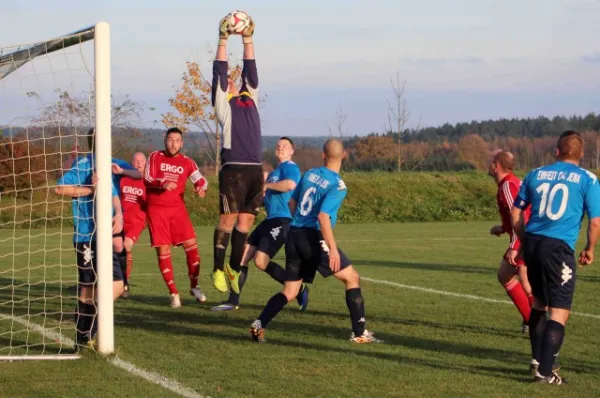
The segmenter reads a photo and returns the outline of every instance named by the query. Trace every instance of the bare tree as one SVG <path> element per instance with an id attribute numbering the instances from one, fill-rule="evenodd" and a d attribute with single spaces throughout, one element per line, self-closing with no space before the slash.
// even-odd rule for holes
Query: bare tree
<path id="1" fill-rule="evenodd" d="M 347 129 L 343 128 L 347 120 L 347 115 L 344 111 L 342 107 L 340 107 L 336 112 L 336 125 L 337 123 L 336 129 L 336 133 L 340 136 L 338 137 L 343 138 L 346 134 L 347 136 Z M 329 136 L 333 138 L 334 134 L 333 129 L 328 124 Z"/>
<path id="2" fill-rule="evenodd" d="M 398 137 L 397 162 L 397 170 L 401 172 L 403 159 L 402 158 L 402 150 L 401 150 L 405 135 L 405 126 L 411 116 L 411 113 L 408 107 L 405 95 L 406 80 L 400 81 L 400 72 L 397 72 L 395 81 L 391 76 L 390 80 L 393 93 L 393 102 L 388 101 L 388 131 L 392 133 L 396 132 Z"/>

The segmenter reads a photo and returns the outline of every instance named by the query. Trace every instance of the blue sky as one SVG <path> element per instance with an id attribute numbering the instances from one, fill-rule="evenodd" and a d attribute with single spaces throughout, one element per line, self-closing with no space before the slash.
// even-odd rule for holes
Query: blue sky
<path id="1" fill-rule="evenodd" d="M 297 2 L 277 1 L 105 0 L 95 3 L 69 0 L 4 0 L 0 30 L 0 47 L 52 37 L 104 20 L 111 24 L 113 93 L 126 94 L 158 110 L 144 114 L 143 124 L 149 125 L 170 107 L 166 101 L 178 83 L 186 60 L 199 60 L 206 73 L 210 74 L 209 46 L 215 47 L 219 19 L 234 8 L 243 9 L 254 17 L 257 25 L 255 40 L 262 92 L 269 95 L 263 111 L 264 134 L 323 135 L 336 126 L 336 112 L 341 108 L 347 116 L 346 133 L 360 135 L 383 130 L 387 119 L 387 100 L 392 98 L 389 78 L 397 73 L 407 81 L 406 96 L 412 117 L 408 124 L 425 126 L 491 118 L 565 114 L 583 114 L 600 110 L 600 27 L 600 2 L 593 0 L 538 1 L 456 0 L 451 2 L 429 0 L 309 1 Z M 0 106 L 0 124 L 14 116 L 15 107 Z M 230 49 L 241 56 L 240 39 L 235 37 Z M 9 88 L 0 84 L 0 98 L 4 103 Z"/>

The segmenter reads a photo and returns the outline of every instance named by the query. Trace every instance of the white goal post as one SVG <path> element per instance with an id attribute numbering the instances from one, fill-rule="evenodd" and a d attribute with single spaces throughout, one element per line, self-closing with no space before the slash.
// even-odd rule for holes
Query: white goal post
<path id="1" fill-rule="evenodd" d="M 94 196 L 95 204 L 95 227 L 97 263 L 98 351 L 103 354 L 114 353 L 114 333 L 112 259 L 112 217 L 110 28 L 108 23 L 100 22 L 93 26 L 56 38 L 31 44 L 0 47 L 0 118 L 0 360 L 57 359 L 73 359 L 79 357 L 71 351 L 75 338 L 74 310 L 77 297 L 77 270 L 76 252 L 73 246 L 73 224 L 75 220 L 71 210 L 71 199 L 54 194 L 58 176 L 67 171 L 65 156 L 70 155 L 76 160 L 91 153 L 81 148 L 88 130 L 95 127 L 95 168 L 98 178 Z M 74 122 L 61 111 L 69 112 L 69 100 L 83 94 L 89 101 L 87 120 Z M 53 98 L 58 94 L 62 105 L 56 106 Z M 93 49 L 84 43 L 93 41 Z"/>

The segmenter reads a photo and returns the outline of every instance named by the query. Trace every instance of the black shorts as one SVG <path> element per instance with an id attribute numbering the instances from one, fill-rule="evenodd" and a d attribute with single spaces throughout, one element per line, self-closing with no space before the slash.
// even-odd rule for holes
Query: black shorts
<path id="1" fill-rule="evenodd" d="M 286 258 L 285 281 L 295 281 L 302 280 L 306 283 L 312 283 L 317 271 L 325 278 L 334 275 L 329 266 L 329 249 L 323 239 L 321 232 L 315 229 L 309 228 L 299 228 L 291 227 L 289 231 L 285 247 Z M 341 270 L 351 265 L 349 258 L 338 248 L 338 251 L 340 256 Z"/>
<path id="2" fill-rule="evenodd" d="M 96 241 L 90 242 L 77 242 L 74 244 L 77 254 L 78 278 L 80 286 L 87 286 L 91 287 L 95 285 L 97 281 L 96 252 Z M 117 254 L 113 252 L 113 281 L 123 281 L 123 276 L 119 261 Z"/>
<path id="3" fill-rule="evenodd" d="M 248 239 L 248 244 L 255 247 L 260 251 L 267 254 L 269 258 L 273 258 L 285 243 L 287 238 L 291 219 L 287 218 L 273 218 L 271 219 L 266 219 L 259 224 L 250 235 Z"/>
<path id="4" fill-rule="evenodd" d="M 247 213 L 257 215 L 263 203 L 263 190 L 264 180 L 262 170 L 262 165 L 224 165 L 219 173 L 220 214 L 224 214 Z"/>
<path id="5" fill-rule="evenodd" d="M 527 234 L 523 242 L 524 248 L 524 258 L 527 265 L 527 273 L 534 297 L 541 301 L 546 306 L 562 309 L 571 309 L 575 289 L 576 273 L 577 268 L 575 263 L 574 252 L 564 241 L 539 235 Z"/>

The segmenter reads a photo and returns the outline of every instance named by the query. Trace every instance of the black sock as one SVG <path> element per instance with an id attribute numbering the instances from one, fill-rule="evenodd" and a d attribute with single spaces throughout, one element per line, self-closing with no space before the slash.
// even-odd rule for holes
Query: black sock
<path id="1" fill-rule="evenodd" d="M 85 303 L 81 301 L 78 301 L 76 309 L 76 317 L 77 337 L 77 341 L 85 343 L 93 337 L 92 333 L 91 335 L 93 324 L 95 323 L 96 311 L 96 306 L 94 305 Z"/>
<path id="2" fill-rule="evenodd" d="M 266 328 L 269 323 L 285 306 L 288 302 L 286 296 L 282 293 L 276 293 L 267 303 L 267 304 L 258 318 L 261 322 L 263 328 Z"/>
<path id="3" fill-rule="evenodd" d="M 529 330 L 531 347 L 532 359 L 534 359 L 539 363 L 541 359 L 541 353 L 542 341 L 547 321 L 546 315 L 546 311 L 542 311 L 532 308 L 529 321 Z"/>
<path id="4" fill-rule="evenodd" d="M 543 376 L 547 377 L 552 375 L 552 367 L 554 363 L 562 344 L 564 337 L 565 330 L 564 326 L 557 322 L 552 320 L 548 320 L 543 337 L 541 347 L 541 358 L 538 372 Z"/>
<path id="5" fill-rule="evenodd" d="M 224 269 L 225 257 L 230 238 L 231 233 L 216 228 L 214 232 L 214 236 L 213 240 L 214 244 L 214 257 L 213 255 L 214 262 L 214 266 L 213 271 L 221 270 L 222 272 Z"/>
<path id="6" fill-rule="evenodd" d="M 346 301 L 350 314 L 352 325 L 352 329 L 355 336 L 359 336 L 363 335 L 365 328 L 365 320 L 364 299 L 361 292 L 361 288 L 355 288 L 346 290 Z"/>
<path id="7" fill-rule="evenodd" d="M 248 233 L 241 232 L 236 228 L 234 228 L 231 235 L 231 243 L 232 247 L 230 256 L 230 260 L 229 264 L 232 269 L 239 272 L 240 271 L 241 263 L 243 256 L 246 242 L 247 242 Z"/>
<path id="8" fill-rule="evenodd" d="M 128 286 L 128 281 L 126 276 L 127 260 L 127 252 L 124 248 L 120 253 L 117 254 L 118 262 L 121 268 L 124 285 Z"/>
<path id="9" fill-rule="evenodd" d="M 239 305 L 239 301 L 242 289 L 247 279 L 248 271 L 248 267 L 246 266 L 242 266 L 238 284 L 240 289 L 240 294 L 237 294 L 232 291 L 230 291 L 228 302 L 230 304 L 235 305 Z"/>
<path id="10" fill-rule="evenodd" d="M 284 284 L 285 280 L 285 270 L 278 264 L 272 261 L 270 261 L 267 265 L 265 272 L 271 276 L 272 278 L 281 284 Z"/>

